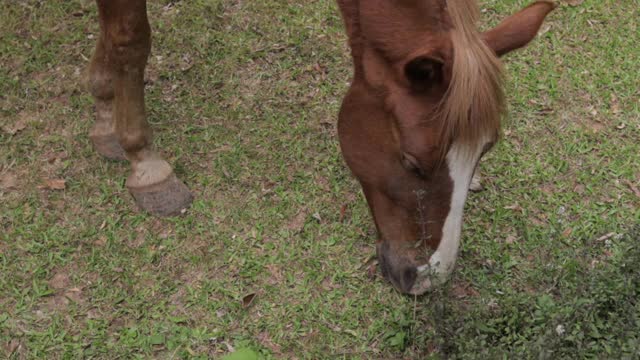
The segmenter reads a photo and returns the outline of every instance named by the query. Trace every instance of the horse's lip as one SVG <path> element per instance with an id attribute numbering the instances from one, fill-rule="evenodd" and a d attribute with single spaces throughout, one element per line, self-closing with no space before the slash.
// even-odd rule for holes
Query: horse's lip
<path id="1" fill-rule="evenodd" d="M 433 273 L 429 270 L 425 272 L 421 272 L 420 269 L 429 265 L 424 265 L 417 268 L 418 275 L 414 283 L 411 288 L 407 291 L 405 290 L 391 278 L 387 276 L 387 281 L 389 281 L 396 290 L 403 294 L 418 296 L 422 295 L 433 289 L 439 283 L 437 279 L 435 279 Z"/>
<path id="2" fill-rule="evenodd" d="M 419 296 L 424 294 L 433 288 L 429 279 L 423 279 L 421 283 L 420 280 L 416 280 L 416 282 L 413 287 L 412 287 L 408 293 L 408 294 L 416 296 Z"/>
<path id="3" fill-rule="evenodd" d="M 429 263 L 421 266 L 417 267 L 417 277 L 412 287 L 408 293 L 412 295 L 422 295 L 436 286 L 441 283 L 441 282 L 438 276 L 433 270 Z"/>

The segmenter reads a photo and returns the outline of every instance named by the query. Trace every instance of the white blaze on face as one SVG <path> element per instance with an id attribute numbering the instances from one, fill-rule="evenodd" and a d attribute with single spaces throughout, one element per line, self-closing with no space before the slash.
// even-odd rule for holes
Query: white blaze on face
<path id="1" fill-rule="evenodd" d="M 450 209 L 445 221 L 442 231 L 442 237 L 437 249 L 432 255 L 428 264 L 418 267 L 416 281 L 410 293 L 418 295 L 423 293 L 433 286 L 446 282 L 454 267 L 460 245 L 463 211 L 470 184 L 476 165 L 484 147 L 488 141 L 484 142 L 480 141 L 476 149 L 469 149 L 467 145 L 462 145 L 458 143 L 453 144 L 446 157 L 450 177 L 453 183 L 453 192 L 451 198 Z"/>

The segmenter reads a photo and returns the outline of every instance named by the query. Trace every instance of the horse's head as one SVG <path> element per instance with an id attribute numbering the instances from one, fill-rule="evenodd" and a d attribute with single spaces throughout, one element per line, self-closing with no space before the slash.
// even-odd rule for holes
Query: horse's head
<path id="1" fill-rule="evenodd" d="M 433 285 L 446 281 L 455 263 L 460 241 L 463 210 L 470 181 L 480 158 L 497 140 L 504 103 L 501 65 L 498 56 L 525 45 L 534 38 L 544 18 L 555 6 L 549 2 L 537 2 L 506 20 L 494 29 L 484 33 L 479 32 L 475 26 L 478 10 L 474 0 L 339 0 L 349 35 L 355 66 L 355 76 L 352 86 L 344 100 L 340 115 L 339 132 L 342 151 L 348 165 L 361 184 L 379 233 L 377 251 L 382 272 L 400 292 L 422 294 Z"/>

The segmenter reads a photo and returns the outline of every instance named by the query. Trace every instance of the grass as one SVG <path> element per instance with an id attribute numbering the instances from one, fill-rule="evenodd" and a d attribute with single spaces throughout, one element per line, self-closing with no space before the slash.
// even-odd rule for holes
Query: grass
<path id="1" fill-rule="evenodd" d="M 368 278 L 366 267 L 374 252 L 375 231 L 360 189 L 340 158 L 335 128 L 338 109 L 352 72 L 340 17 L 332 1 L 275 1 L 196 0 L 187 2 L 152 2 L 149 7 L 155 42 L 148 70 L 147 103 L 156 143 L 197 197 L 192 207 L 183 217 L 159 220 L 137 211 L 124 186 L 128 165 L 103 160 L 93 151 L 86 135 L 92 120 L 92 100 L 79 86 L 98 31 L 93 2 L 19 0 L 0 4 L 0 231 L 0 358 L 219 358 L 233 350 L 248 348 L 265 358 L 640 358 L 640 272 L 640 198 L 631 190 L 640 180 L 640 134 L 638 9 L 636 1 L 586 0 L 577 6 L 561 5 L 532 46 L 508 57 L 510 115 L 502 142 L 482 162 L 486 191 L 469 197 L 466 210 L 463 245 L 454 277 L 443 289 L 417 299 L 400 295 L 379 277 Z M 518 0 L 486 0 L 484 19 L 492 23 L 526 3 Z M 65 180 L 65 190 L 50 189 L 50 180 Z"/>

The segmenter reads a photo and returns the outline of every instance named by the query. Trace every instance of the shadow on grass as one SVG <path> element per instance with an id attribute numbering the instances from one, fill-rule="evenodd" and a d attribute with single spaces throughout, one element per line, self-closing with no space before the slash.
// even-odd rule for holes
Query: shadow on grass
<path id="1" fill-rule="evenodd" d="M 604 263 L 591 267 L 587 265 L 572 279 L 565 281 L 561 280 L 550 290 L 537 293 L 507 292 L 496 301 L 463 305 L 458 301 L 454 301 L 449 287 L 428 295 L 425 300 L 428 304 L 418 317 L 425 320 L 414 328 L 414 348 L 430 351 L 423 354 L 428 358 L 459 358 L 464 359 L 501 357 L 550 359 L 555 358 L 639 358 L 640 351 L 640 225 L 636 225 L 622 237 L 609 244 L 610 256 Z"/>

